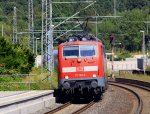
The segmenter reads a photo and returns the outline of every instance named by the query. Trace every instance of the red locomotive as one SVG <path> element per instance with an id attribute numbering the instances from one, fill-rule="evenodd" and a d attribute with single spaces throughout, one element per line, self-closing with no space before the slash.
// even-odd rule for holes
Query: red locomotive
<path id="1" fill-rule="evenodd" d="M 79 35 L 74 35 L 70 36 L 66 42 L 59 45 L 58 50 L 58 69 L 59 73 L 58 80 L 58 90 L 60 91 L 59 95 L 63 96 L 60 98 L 69 97 L 66 95 L 71 95 L 73 98 L 73 95 L 77 96 L 79 94 L 90 95 L 94 97 L 99 96 L 107 87 L 106 67 L 105 52 L 104 46 L 102 42 L 101 41 L 90 34 L 77 34 Z"/>

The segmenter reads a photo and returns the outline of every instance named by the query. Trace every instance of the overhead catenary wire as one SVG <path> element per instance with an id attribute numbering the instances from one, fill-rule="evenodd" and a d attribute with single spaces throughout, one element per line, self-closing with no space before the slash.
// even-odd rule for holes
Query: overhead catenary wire
<path id="1" fill-rule="evenodd" d="M 85 7 L 79 11 L 75 13 L 75 14 L 70 17 L 69 17 L 65 20 L 58 24 L 59 25 L 54 26 L 54 30 L 56 28 L 67 21 L 68 20 L 80 13 L 82 11 L 86 9 L 95 3 L 97 1 L 94 1 L 94 2 Z"/>
<path id="2" fill-rule="evenodd" d="M 52 2 L 55 4 L 65 4 L 72 3 L 70 4 L 82 3 L 89 3 L 94 1 L 76 1 L 68 2 L 70 1 L 66 2 Z"/>
<path id="3" fill-rule="evenodd" d="M 56 38 L 54 40 L 58 39 L 65 34 L 69 32 L 75 28 L 79 27 L 81 25 L 79 24 L 75 26 L 71 29 L 69 30 L 67 30 L 67 31 Z"/>

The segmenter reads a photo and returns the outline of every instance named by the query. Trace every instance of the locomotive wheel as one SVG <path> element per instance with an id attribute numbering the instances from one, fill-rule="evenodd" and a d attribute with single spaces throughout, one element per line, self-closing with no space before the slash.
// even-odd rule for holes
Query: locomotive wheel
<path id="1" fill-rule="evenodd" d="M 60 90 L 62 89 L 57 89 L 56 91 L 55 89 L 55 93 L 54 91 L 56 99 L 56 103 L 64 103 L 70 100 L 69 97 L 70 99 L 69 95 L 65 95 L 67 94 L 63 91 Z"/>
<path id="2" fill-rule="evenodd" d="M 101 100 L 101 93 L 97 94 L 96 94 L 92 97 L 94 97 L 94 101 L 97 102 L 100 100 Z"/>
<path id="3" fill-rule="evenodd" d="M 59 94 L 57 100 L 58 98 L 59 103 L 65 103 L 69 101 L 70 99 L 70 95 L 69 93 L 68 95 L 66 91 L 62 91 L 60 90 Z"/>
<path id="4" fill-rule="evenodd" d="M 59 103 L 65 103 L 69 101 L 70 99 L 71 98 L 63 94 L 59 94 L 61 95 L 56 96 L 56 102 Z"/>

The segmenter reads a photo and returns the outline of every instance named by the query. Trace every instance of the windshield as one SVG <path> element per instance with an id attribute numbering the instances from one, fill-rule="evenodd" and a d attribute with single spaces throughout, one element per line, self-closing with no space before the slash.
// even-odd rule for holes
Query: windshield
<path id="1" fill-rule="evenodd" d="M 91 56 L 89 57 L 93 56 L 91 57 L 95 56 L 95 45 L 81 45 L 80 48 L 80 53 L 81 57 L 82 57 Z"/>
<path id="2" fill-rule="evenodd" d="M 63 56 L 66 57 L 92 57 L 96 55 L 96 45 L 81 45 L 77 46 L 69 46 L 63 47 Z"/>
<path id="3" fill-rule="evenodd" d="M 79 46 L 66 46 L 68 47 L 64 47 L 63 50 L 63 56 L 66 57 L 78 57 L 79 55 Z"/>

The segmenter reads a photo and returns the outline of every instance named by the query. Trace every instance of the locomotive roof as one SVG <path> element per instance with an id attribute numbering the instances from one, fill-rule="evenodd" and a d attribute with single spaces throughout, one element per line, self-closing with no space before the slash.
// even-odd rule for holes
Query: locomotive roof
<path id="1" fill-rule="evenodd" d="M 72 34 L 74 35 L 70 35 L 67 40 L 68 41 L 71 39 L 73 39 L 74 41 L 78 41 L 76 40 L 81 41 L 97 41 L 102 42 L 92 34 Z"/>
<path id="2" fill-rule="evenodd" d="M 101 42 L 101 43 L 103 42 L 92 34 L 72 34 L 74 35 L 70 35 L 64 43 L 67 44 L 65 43 L 70 44 L 75 44 L 72 42 Z"/>
<path id="3" fill-rule="evenodd" d="M 98 43 L 102 45 L 104 45 L 100 42 L 94 41 L 77 41 L 73 42 L 65 42 L 59 45 L 74 45 L 87 44 L 98 44 Z"/>
<path id="4" fill-rule="evenodd" d="M 93 34 L 72 34 L 74 35 L 70 35 L 66 41 L 67 42 L 62 43 L 62 45 L 66 45 L 64 44 L 68 45 L 79 44 L 87 44 L 88 43 L 89 44 L 94 43 L 98 43 L 98 42 L 102 44 L 102 41 L 94 36 Z"/>

